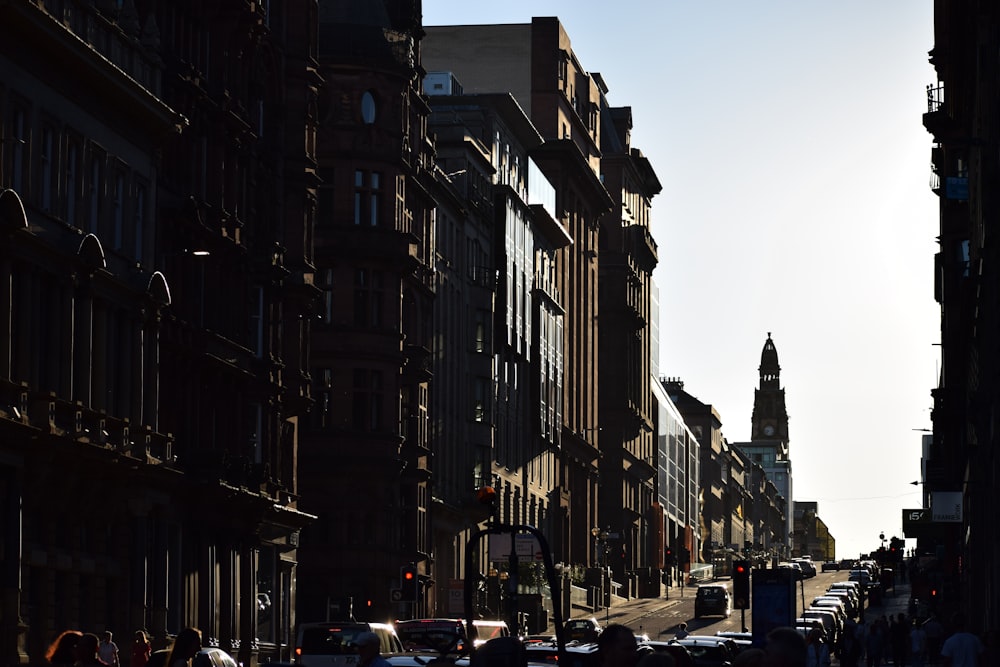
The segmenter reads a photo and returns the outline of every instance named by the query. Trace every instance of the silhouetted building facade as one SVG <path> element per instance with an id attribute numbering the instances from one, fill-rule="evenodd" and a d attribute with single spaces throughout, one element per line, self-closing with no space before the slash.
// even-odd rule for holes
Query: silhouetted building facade
<path id="1" fill-rule="evenodd" d="M 651 200 L 663 189 L 649 162 L 631 142 L 632 116 L 631 107 L 609 107 L 604 79 L 593 73 L 600 93 L 601 143 L 600 169 L 604 185 L 615 204 L 611 212 L 601 218 L 598 253 L 600 261 L 598 281 L 600 321 L 599 336 L 599 435 L 601 487 L 598 524 L 619 532 L 621 541 L 621 562 L 612 564 L 619 578 L 632 577 L 631 594 L 658 597 L 663 556 L 662 513 L 656 498 L 656 483 L 658 450 L 654 426 L 657 416 L 651 384 L 653 316 L 652 273 L 658 263 L 657 246 L 650 231 Z"/>
<path id="2" fill-rule="evenodd" d="M 789 428 L 784 389 L 780 382 L 780 369 L 776 347 L 769 333 L 762 350 L 759 368 L 759 384 L 754 394 L 754 406 L 751 418 L 751 442 L 736 443 L 751 460 L 761 466 L 786 503 L 785 527 L 779 532 L 784 545 L 790 545 L 790 534 L 792 530 L 793 497 L 792 480 L 792 465 L 789 456 Z"/>
<path id="3" fill-rule="evenodd" d="M 302 440 L 299 459 L 302 507 L 319 518 L 303 534 L 300 564 L 299 612 L 304 621 L 346 617 L 350 614 L 365 621 L 400 616 L 400 607 L 389 598 L 399 586 L 400 567 L 413 562 L 424 585 L 429 581 L 432 542 L 428 523 L 430 467 L 429 413 L 434 290 L 433 151 L 427 132 L 428 107 L 420 92 L 420 1 L 348 3 L 324 0 L 318 4 L 318 77 L 324 84 L 314 103 L 317 121 L 315 165 L 320 185 L 314 237 L 316 276 L 323 306 L 314 327 L 309 368 L 317 404 Z M 419 616 L 423 602 L 408 607 Z"/>
<path id="4" fill-rule="evenodd" d="M 933 137 L 931 187 L 940 198 L 940 249 L 934 263 L 934 296 L 941 308 L 941 373 L 933 395 L 933 437 L 923 461 L 924 508 L 930 509 L 931 523 L 920 530 L 917 545 L 924 581 L 935 581 L 938 614 L 960 609 L 967 614 L 973 632 L 995 628 L 1000 617 L 1000 574 L 995 566 L 1000 540 L 996 486 L 1000 440 L 995 424 L 1000 405 L 1000 357 L 995 342 L 1000 336 L 1000 314 L 997 301 L 1000 265 L 992 237 L 1000 222 L 995 193 L 996 174 L 1000 171 L 1000 125 L 996 111 L 1000 99 L 994 55 L 999 47 L 1000 8 L 990 3 L 934 1 L 934 44 L 929 56 L 938 78 L 927 87 L 927 109 L 922 122 Z"/>
<path id="5" fill-rule="evenodd" d="M 549 536 L 556 560 L 581 563 L 590 561 L 594 544 L 590 532 L 597 522 L 600 415 L 598 411 L 599 339 L 598 296 L 600 218 L 615 206 L 600 180 L 600 92 L 597 78 L 584 70 L 573 51 L 567 34 L 556 18 L 534 18 L 530 24 L 471 26 L 426 26 L 422 63 L 430 71 L 451 71 L 467 93 L 511 92 L 544 141 L 530 155 L 555 188 L 555 213 L 573 244 L 560 248 L 555 255 L 556 290 L 565 309 L 563 340 L 561 430 L 555 478 L 551 482 Z"/>
<path id="6" fill-rule="evenodd" d="M 101 3 L 68 1 L 0 4 L 0 220 L 5 234 L 0 250 L 0 392 L 0 506 L 5 562 L 0 587 L 0 655 L 5 663 L 41 662 L 44 649 L 62 629 L 146 628 L 159 648 L 185 626 L 200 626 L 207 644 L 220 646 L 244 663 L 290 659 L 297 539 L 310 517 L 297 509 L 296 452 L 299 419 L 309 407 L 307 313 L 312 298 L 309 243 L 314 182 L 306 169 L 311 156 L 309 99 L 318 84 L 307 68 L 314 43 L 315 5 L 305 0 L 282 3 L 271 13 L 267 4 Z"/>

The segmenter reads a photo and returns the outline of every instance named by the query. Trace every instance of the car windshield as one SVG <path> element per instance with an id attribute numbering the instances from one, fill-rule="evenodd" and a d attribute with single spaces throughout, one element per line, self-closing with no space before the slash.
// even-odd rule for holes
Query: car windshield
<path id="1" fill-rule="evenodd" d="M 698 589 L 698 596 L 705 598 L 716 598 L 723 597 L 726 590 L 721 588 L 715 587 L 703 587 Z"/>
<path id="2" fill-rule="evenodd" d="M 305 629 L 302 636 L 301 654 L 326 655 L 331 655 L 355 653 L 354 638 L 359 634 L 366 631 L 365 625 L 332 625 L 331 626 Z"/>
<path id="3" fill-rule="evenodd" d="M 406 648 L 411 650 L 418 648 L 427 648 L 436 649 L 440 646 L 446 647 L 460 639 L 465 637 L 461 623 L 449 621 L 403 621 L 396 624 L 396 630 L 398 635 Z"/>

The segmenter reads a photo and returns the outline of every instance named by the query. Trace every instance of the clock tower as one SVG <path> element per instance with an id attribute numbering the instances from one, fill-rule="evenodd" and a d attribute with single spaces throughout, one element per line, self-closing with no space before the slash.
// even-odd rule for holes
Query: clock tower
<path id="1" fill-rule="evenodd" d="M 777 445 L 777 460 L 787 460 L 788 452 L 788 416 L 786 411 L 784 390 L 780 385 L 780 368 L 776 348 L 769 332 L 762 351 L 759 372 L 759 388 L 755 390 L 755 395 L 752 419 L 751 442 L 768 441 Z"/>

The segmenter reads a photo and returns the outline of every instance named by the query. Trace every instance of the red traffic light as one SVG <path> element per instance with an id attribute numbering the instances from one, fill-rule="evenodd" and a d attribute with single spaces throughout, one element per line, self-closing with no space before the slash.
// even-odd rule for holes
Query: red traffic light
<path id="1" fill-rule="evenodd" d="M 747 570 L 746 566 L 741 563 L 735 566 L 735 570 L 737 574 L 742 574 L 746 572 Z"/>
<path id="2" fill-rule="evenodd" d="M 415 578 L 415 574 L 412 570 L 408 569 L 405 569 L 403 575 L 404 581 L 411 581 Z"/>

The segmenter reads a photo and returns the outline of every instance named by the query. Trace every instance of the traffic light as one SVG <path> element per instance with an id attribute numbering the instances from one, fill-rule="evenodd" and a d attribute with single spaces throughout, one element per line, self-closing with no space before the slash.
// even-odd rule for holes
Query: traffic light
<path id="1" fill-rule="evenodd" d="M 676 561 L 674 552 L 673 552 L 672 548 L 668 547 L 665 550 L 665 564 L 669 567 L 673 567 Z"/>
<path id="2" fill-rule="evenodd" d="M 738 609 L 750 609 L 750 577 L 751 565 L 749 560 L 735 560 L 733 563 L 733 608 Z"/>
<path id="3" fill-rule="evenodd" d="M 418 601 L 419 587 L 419 579 L 416 566 L 412 563 L 400 567 L 400 581 L 401 601 L 414 602 Z"/>

